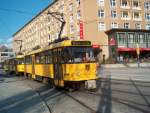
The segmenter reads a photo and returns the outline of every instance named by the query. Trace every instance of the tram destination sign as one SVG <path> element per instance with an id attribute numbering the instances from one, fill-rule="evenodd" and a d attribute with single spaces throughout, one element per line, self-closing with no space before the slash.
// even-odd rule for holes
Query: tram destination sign
<path id="1" fill-rule="evenodd" d="M 86 45 L 91 45 L 91 42 L 89 41 L 72 41 L 71 44 L 73 45 L 77 45 L 75 46 L 79 45 L 83 45 L 81 46 Z"/>

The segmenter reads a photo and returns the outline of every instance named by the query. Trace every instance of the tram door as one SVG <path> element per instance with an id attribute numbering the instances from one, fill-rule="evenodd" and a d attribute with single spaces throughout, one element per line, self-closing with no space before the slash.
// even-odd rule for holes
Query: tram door
<path id="1" fill-rule="evenodd" d="M 32 62 L 32 78 L 36 79 L 35 78 L 35 55 L 30 56 L 33 58 L 31 58 Z"/>
<path id="2" fill-rule="evenodd" d="M 54 73 L 54 82 L 56 86 L 58 86 L 63 87 L 64 85 L 63 76 L 63 72 L 61 58 L 61 48 L 57 49 L 54 49 L 53 52 L 53 59 Z"/>

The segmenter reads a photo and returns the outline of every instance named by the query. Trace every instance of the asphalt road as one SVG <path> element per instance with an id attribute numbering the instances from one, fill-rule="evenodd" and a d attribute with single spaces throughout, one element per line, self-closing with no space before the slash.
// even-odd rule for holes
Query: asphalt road
<path id="1" fill-rule="evenodd" d="M 122 77 L 127 75 L 137 76 L 150 76 L 149 70 L 147 69 L 138 71 L 140 70 L 133 68 L 135 69 L 112 69 L 104 70 L 103 74 L 105 74 L 103 78 L 97 81 L 97 85 L 98 87 L 97 91 L 90 93 L 88 91 L 82 90 L 71 92 L 67 92 L 67 94 L 62 90 L 57 90 L 54 88 L 50 88 L 50 86 L 41 83 L 36 81 L 28 80 L 24 79 L 23 77 L 7 76 L 0 74 L 0 113 L 150 113 L 150 82 L 136 81 L 132 79 L 113 79 L 109 76 L 117 75 L 116 74 Z"/>

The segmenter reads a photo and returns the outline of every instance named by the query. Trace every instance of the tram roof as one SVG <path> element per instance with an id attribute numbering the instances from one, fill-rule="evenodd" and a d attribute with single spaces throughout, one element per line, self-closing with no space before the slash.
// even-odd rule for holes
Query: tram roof
<path id="1" fill-rule="evenodd" d="M 28 55 L 37 54 L 35 53 L 40 53 L 40 52 L 52 49 L 62 47 L 75 46 L 91 46 L 91 44 L 92 46 L 91 41 L 85 40 L 64 40 L 64 41 L 56 43 L 54 43 L 44 48 L 41 48 L 33 51 L 27 54 Z M 79 45 L 75 44 L 77 45 L 73 45 L 72 42 L 82 42 L 80 43 L 85 42 L 91 42 L 89 44 L 85 44 Z"/>

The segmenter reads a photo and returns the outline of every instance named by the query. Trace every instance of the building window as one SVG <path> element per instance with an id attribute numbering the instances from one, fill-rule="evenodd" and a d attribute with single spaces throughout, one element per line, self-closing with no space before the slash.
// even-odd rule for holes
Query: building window
<path id="1" fill-rule="evenodd" d="M 73 3 L 69 4 L 69 11 L 72 12 L 73 10 L 73 4 L 71 4 Z"/>
<path id="2" fill-rule="evenodd" d="M 99 31 L 103 31 L 107 28 L 105 28 L 105 23 L 103 22 L 99 22 L 98 27 Z"/>
<path id="3" fill-rule="evenodd" d="M 127 0 L 121 0 L 121 6 L 126 6 L 124 7 L 128 6 L 128 4 Z"/>
<path id="4" fill-rule="evenodd" d="M 62 5 L 59 9 L 59 12 L 62 13 L 64 12 L 64 9 Z"/>
<path id="5" fill-rule="evenodd" d="M 104 6 L 104 0 L 97 0 L 97 1 L 99 5 L 100 6 Z"/>
<path id="6" fill-rule="evenodd" d="M 124 18 L 128 18 L 128 11 L 122 11 L 122 17 Z"/>
<path id="7" fill-rule="evenodd" d="M 50 41 L 51 38 L 51 37 L 52 36 L 48 35 Z"/>
<path id="8" fill-rule="evenodd" d="M 114 22 L 112 23 L 111 24 L 111 28 L 118 28 L 118 24 Z"/>
<path id="9" fill-rule="evenodd" d="M 145 18 L 146 20 L 150 20 L 150 13 L 145 13 Z"/>
<path id="10" fill-rule="evenodd" d="M 150 34 L 147 34 L 147 41 L 149 45 L 150 48 Z"/>
<path id="11" fill-rule="evenodd" d="M 116 18 L 117 16 L 117 15 L 116 11 L 111 10 L 113 11 L 111 11 L 111 16 L 112 18 Z"/>
<path id="12" fill-rule="evenodd" d="M 79 9 L 77 12 L 77 19 L 80 19 L 81 17 L 81 11 Z"/>
<path id="13" fill-rule="evenodd" d="M 150 2 L 145 2 L 144 5 L 145 9 L 148 10 L 150 9 Z"/>
<path id="14" fill-rule="evenodd" d="M 129 23 L 124 23 L 124 29 L 129 29 Z"/>
<path id="15" fill-rule="evenodd" d="M 133 7 L 139 7 L 139 1 L 137 0 L 133 0 Z"/>
<path id="16" fill-rule="evenodd" d="M 134 12 L 133 15 L 133 17 L 137 19 L 140 18 L 140 13 L 138 12 Z"/>
<path id="17" fill-rule="evenodd" d="M 70 25 L 70 32 L 71 34 L 74 33 L 74 26 L 72 25 Z"/>
<path id="18" fill-rule="evenodd" d="M 121 46 L 123 45 L 126 46 L 127 42 L 127 38 L 128 36 L 124 33 L 118 33 L 118 37 L 117 42 L 118 40 L 118 45 L 122 45 Z"/>
<path id="19" fill-rule="evenodd" d="M 110 0 L 111 7 L 115 7 L 116 5 L 116 0 Z"/>
<path id="20" fill-rule="evenodd" d="M 71 15 L 70 18 L 70 23 L 74 22 L 73 21 L 73 15 Z"/>
<path id="21" fill-rule="evenodd" d="M 133 43 L 134 41 L 134 34 L 133 33 L 129 33 L 128 36 L 128 43 Z"/>
<path id="22" fill-rule="evenodd" d="M 104 18 L 105 14 L 104 10 L 102 9 L 98 11 L 98 15 L 100 18 Z"/>
<path id="23" fill-rule="evenodd" d="M 141 29 L 141 24 L 140 23 L 136 23 L 135 25 L 135 29 Z"/>
<path id="24" fill-rule="evenodd" d="M 150 23 L 148 24 L 146 24 L 146 29 L 149 30 L 150 30 Z"/>
<path id="25" fill-rule="evenodd" d="M 80 4 L 80 0 L 76 0 L 77 2 L 78 7 Z"/>
<path id="26" fill-rule="evenodd" d="M 8 53 L 1 53 L 1 56 L 8 56 Z"/>

